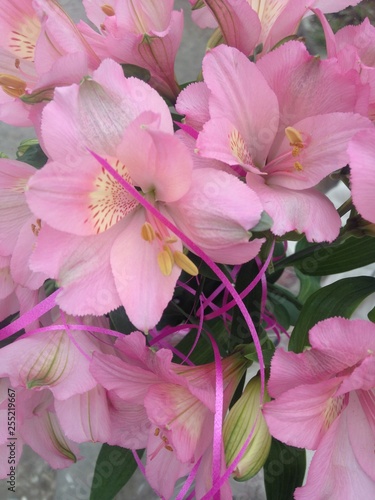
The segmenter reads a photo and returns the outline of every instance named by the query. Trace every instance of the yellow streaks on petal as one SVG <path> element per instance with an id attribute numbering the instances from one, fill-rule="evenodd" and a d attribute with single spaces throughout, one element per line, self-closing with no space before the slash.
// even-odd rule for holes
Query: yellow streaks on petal
<path id="1" fill-rule="evenodd" d="M 101 6 L 101 9 L 105 15 L 110 17 L 115 15 L 115 12 L 112 6 L 107 4 L 105 4 Z"/>
<path id="2" fill-rule="evenodd" d="M 344 404 L 344 396 L 329 399 L 323 415 L 324 419 L 323 427 L 325 431 L 330 427 L 333 422 L 341 412 L 343 408 Z"/>
<path id="3" fill-rule="evenodd" d="M 243 138 L 237 129 L 231 131 L 229 138 L 229 142 L 231 151 L 233 155 L 240 163 L 247 164 L 252 164 L 252 161 L 250 153 L 247 147 Z"/>
<path id="4" fill-rule="evenodd" d="M 25 94 L 26 88 L 27 85 L 25 81 L 15 76 L 6 74 L 0 74 L 0 85 L 5 93 L 10 96 L 17 98 Z"/>
<path id="5" fill-rule="evenodd" d="M 179 267 L 187 273 L 193 276 L 194 276 L 198 275 L 199 271 L 196 265 L 183 253 L 179 251 L 175 251 L 173 254 L 174 261 L 178 267 Z"/>
<path id="6" fill-rule="evenodd" d="M 155 238 L 156 237 L 154 228 L 153 227 L 149 222 L 145 222 L 142 226 L 141 231 L 141 235 L 144 240 L 148 242 L 152 242 Z"/>

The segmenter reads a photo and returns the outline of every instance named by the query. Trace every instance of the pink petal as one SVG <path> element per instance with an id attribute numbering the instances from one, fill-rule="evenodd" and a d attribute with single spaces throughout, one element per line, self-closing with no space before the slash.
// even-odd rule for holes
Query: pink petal
<path id="1" fill-rule="evenodd" d="M 356 497 L 365 499 L 374 497 L 375 493 L 375 483 L 365 472 L 361 467 L 354 455 L 348 432 L 348 408 L 332 425 L 322 440 L 314 456 L 308 472 L 307 483 L 301 488 L 297 488 L 294 494 L 296 500 L 309 500 L 313 498 L 327 498 L 334 500 L 351 499 Z"/>
<path id="2" fill-rule="evenodd" d="M 185 116 L 185 123 L 198 131 L 202 129 L 204 124 L 210 119 L 209 111 L 209 107 L 208 105 L 210 92 L 205 82 L 196 82 L 189 85 L 183 90 L 182 90 L 177 99 L 176 106 L 177 112 Z"/>
<path id="3" fill-rule="evenodd" d="M 283 393 L 275 400 L 265 404 L 263 412 L 266 421 L 272 435 L 278 439 L 293 446 L 311 449 L 316 449 L 332 423 L 334 419 L 339 413 L 342 406 L 341 398 L 336 401 L 332 399 L 342 379 L 338 377 L 333 379 L 320 382 L 313 385 L 301 385 Z"/>
<path id="4" fill-rule="evenodd" d="M 361 319 L 351 320 L 336 317 L 334 318 L 329 318 L 316 324 L 309 332 L 309 339 L 312 347 L 326 356 L 344 364 L 348 367 L 354 366 L 364 359 L 370 356 L 375 350 L 375 324 Z M 339 344 L 340 348 L 336 348 Z"/>
<path id="5" fill-rule="evenodd" d="M 147 369 L 128 364 L 116 357 L 111 355 L 104 355 L 100 353 L 94 353 L 92 362 L 90 369 L 96 380 L 104 387 L 108 390 L 116 393 L 114 394 L 130 404 L 141 405 L 148 390 L 151 384 L 161 383 L 153 372 L 147 370 Z"/>
<path id="6" fill-rule="evenodd" d="M 273 92 L 256 66 L 247 59 L 245 55 L 235 49 L 222 45 L 208 52 L 203 61 L 203 72 L 205 81 L 211 93 L 209 105 L 211 119 L 218 120 L 222 118 L 229 120 L 238 131 L 246 146 L 255 165 L 259 167 L 263 166 L 278 127 L 279 115 L 279 109 L 276 96 Z M 198 148 L 201 148 L 200 137 L 198 143 Z"/>
<path id="7" fill-rule="evenodd" d="M 88 314 L 101 315 L 119 307 L 121 303 L 115 286 L 109 260 L 110 249 L 114 238 L 122 228 L 121 226 L 112 228 L 102 235 L 87 237 L 80 237 L 57 231 L 45 225 L 39 233 L 37 246 L 30 260 L 30 266 L 32 270 L 42 272 L 57 280 L 58 284 L 62 289 L 57 299 L 57 303 L 68 313 L 74 315 L 83 315 Z"/>
<path id="8" fill-rule="evenodd" d="M 371 222 L 375 223 L 375 207 L 373 195 L 375 187 L 374 165 L 375 153 L 375 131 L 371 130 L 366 130 L 357 133 L 349 143 L 348 151 L 350 160 L 351 174 L 351 186 L 353 201 L 357 209 L 363 217 Z"/>
<path id="9" fill-rule="evenodd" d="M 184 387 L 164 383 L 152 386 L 149 390 L 144 401 L 146 411 L 151 422 L 158 427 L 167 429 L 167 435 L 170 442 L 179 461 L 185 463 L 196 461 L 203 453 L 212 440 L 213 413 L 200 401 Z"/>
<path id="10" fill-rule="evenodd" d="M 97 385 L 90 390 L 81 394 L 77 394 L 69 398 L 62 401 L 55 401 L 55 406 L 56 414 L 65 435 L 70 439 L 78 443 L 90 441 L 95 442 L 107 442 L 111 434 L 111 424 L 106 392 L 103 388 Z"/>
<path id="11" fill-rule="evenodd" d="M 150 432 L 147 447 L 147 453 L 146 476 L 147 480 L 154 490 L 158 492 L 159 495 L 167 500 L 172 497 L 177 479 L 185 476 L 189 473 L 193 466 L 193 464 L 189 464 L 181 463 L 177 458 L 174 452 L 166 449 L 165 444 L 161 439 Z"/>
<path id="12" fill-rule="evenodd" d="M 265 210 L 273 220 L 273 224 L 271 229 L 273 233 L 280 236 L 290 231 L 296 230 L 301 233 L 305 233 L 308 241 L 332 241 L 338 236 L 341 225 L 341 220 L 333 204 L 329 201 L 327 197 L 315 189 L 308 189 L 297 191 L 273 184 L 267 185 L 260 176 L 248 172 L 247 177 L 248 185 L 257 193 L 263 205 Z"/>
<path id="13" fill-rule="evenodd" d="M 269 393 L 273 398 L 277 398 L 283 393 L 300 385 L 309 384 L 314 384 L 328 379 L 347 368 L 347 364 L 323 353 L 320 353 L 317 349 L 311 350 L 307 350 L 302 353 L 298 354 L 286 351 L 282 348 L 276 350 L 271 363 L 271 375 L 268 384 L 268 389 Z"/>
<path id="14" fill-rule="evenodd" d="M 356 459 L 363 470 L 374 482 L 375 488 L 375 460 L 374 456 L 375 440 L 375 397 L 374 388 L 368 391 L 359 391 L 351 393 L 349 397 L 350 399 L 349 404 L 346 410 L 348 431 L 348 437 L 354 454 Z"/>
<path id="15" fill-rule="evenodd" d="M 219 0 L 205 0 L 205 3 L 214 15 L 219 25 L 225 41 L 226 45 L 236 48 L 248 56 L 253 52 L 258 42 L 261 31 L 261 25 L 257 13 L 250 7 L 251 3 L 246 0 L 225 0 L 224 2 Z"/>
<path id="16" fill-rule="evenodd" d="M 108 444 L 121 446 L 130 449 L 141 449 L 146 447 L 151 425 L 143 404 L 139 405 L 125 401 L 118 397 L 114 391 L 109 391 L 108 394 L 110 405 L 109 409 L 110 413 L 110 427 L 111 431 L 108 440 Z"/>
<path id="17" fill-rule="evenodd" d="M 145 113 L 132 122 L 125 132 L 123 139 L 117 150 L 118 157 L 127 167 L 131 178 L 134 184 L 141 187 L 144 193 L 154 192 L 155 201 L 172 202 L 182 197 L 190 187 L 193 164 L 188 150 L 177 137 L 148 126 L 148 117 Z M 131 149 L 128 144 L 132 144 Z"/>
<path id="18" fill-rule="evenodd" d="M 155 326 L 159 321 L 166 306 L 172 298 L 177 279 L 181 270 L 174 264 L 170 276 L 163 276 L 157 260 L 158 253 L 163 249 L 156 239 L 152 242 L 146 241 L 141 237 L 141 229 L 146 220 L 146 213 L 140 209 L 134 213 L 131 220 L 125 229 L 117 238 L 112 247 L 111 254 L 111 265 L 118 293 L 131 322 L 139 329 L 146 331 Z M 181 242 L 176 242 L 174 250 L 182 250 Z"/>
<path id="19" fill-rule="evenodd" d="M 215 260 L 225 256 L 227 264 L 240 263 L 246 252 L 246 244 L 248 252 L 248 260 L 254 257 L 263 242 L 252 242 L 248 243 L 249 235 L 248 231 L 258 223 L 262 209 L 262 206 L 254 192 L 250 189 L 236 177 L 225 172 L 208 168 L 193 170 L 193 176 L 192 187 L 184 197 L 174 204 L 170 204 L 170 210 L 180 229 Z"/>

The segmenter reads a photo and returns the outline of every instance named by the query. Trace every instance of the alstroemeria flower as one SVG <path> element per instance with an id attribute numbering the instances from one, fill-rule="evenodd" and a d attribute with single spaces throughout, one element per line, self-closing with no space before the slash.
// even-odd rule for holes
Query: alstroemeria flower
<path id="1" fill-rule="evenodd" d="M 207 54 L 203 62 L 204 81 L 209 91 L 208 109 L 210 118 L 204 125 L 198 137 L 197 146 L 200 155 L 227 163 L 236 169 L 239 165 L 247 176 L 248 185 L 259 195 L 265 210 L 273 220 L 272 230 L 277 236 L 293 230 L 305 233 L 308 241 L 332 241 L 337 237 L 340 226 L 340 219 L 330 201 L 314 187 L 329 174 L 348 163 L 347 146 L 352 136 L 358 131 L 372 126 L 370 121 L 363 116 L 367 114 L 367 90 L 361 83 L 357 74 L 351 72 L 343 74 L 334 60 L 320 62 L 308 54 L 303 44 L 296 42 L 289 42 L 262 58 L 256 65 L 235 49 L 224 46 L 217 47 Z M 179 102 L 182 108 L 187 111 L 199 89 L 193 85 L 185 90 Z M 205 114 L 197 113 L 191 104 L 188 123 L 195 117 L 198 125 Z"/>
<path id="2" fill-rule="evenodd" d="M 226 44 L 236 48 L 246 55 L 252 54 L 257 45 L 262 44 L 262 53 L 267 52 L 283 39 L 295 33 L 303 17 L 313 13 L 309 11 L 309 7 L 316 7 L 327 13 L 337 12 L 351 5 L 356 5 L 360 0 L 335 0 L 331 1 L 321 0 L 205 0 L 188 0 L 197 9 L 193 11 L 193 18 L 200 27 L 215 27 L 215 20 L 220 29 Z"/>
<path id="3" fill-rule="evenodd" d="M 119 66 L 111 61 L 105 61 L 94 75 L 95 80 L 85 81 L 82 85 L 57 90 L 55 101 L 46 107 L 43 118 L 42 129 L 45 146 L 54 161 L 50 162 L 31 179 L 28 185 L 27 199 L 33 212 L 60 234 L 55 236 L 56 249 L 48 260 L 43 257 L 49 250 L 48 236 L 51 228 L 42 227 L 32 262 L 33 271 L 43 270 L 56 279 L 64 290 L 57 298 L 59 305 L 70 314 L 103 314 L 123 303 L 131 321 L 141 329 L 147 330 L 155 325 L 172 296 L 177 279 L 182 269 L 194 276 L 199 271 L 183 252 L 181 241 L 122 187 L 87 150 L 91 149 L 103 156 L 127 182 L 136 187 L 151 204 L 189 236 L 216 261 L 231 264 L 246 262 L 258 253 L 263 240 L 249 242 L 249 230 L 259 222 L 262 207 L 255 193 L 233 175 L 208 168 L 194 170 L 190 152 L 173 133 L 173 125 L 167 106 L 151 87 L 136 79 L 125 79 Z M 89 297 L 82 301 L 78 294 L 86 286 L 88 290 L 100 288 L 93 279 L 98 273 L 109 298 L 105 303 L 94 299 L 87 310 Z M 56 115 L 62 120 L 57 123 Z"/>
<path id="4" fill-rule="evenodd" d="M 317 450 L 312 461 L 305 486 L 296 490 L 295 499 L 328 498 L 332 499 L 353 498 L 358 495 L 362 498 L 372 498 L 375 494 L 375 460 L 374 456 L 375 434 L 375 325 L 369 321 L 338 318 L 330 318 L 319 323 L 310 330 L 309 337 L 312 348 L 298 355 L 278 348 L 271 363 L 271 375 L 268 386 L 269 393 L 275 400 L 265 404 L 264 415 L 272 435 L 289 445 Z"/>
<path id="5" fill-rule="evenodd" d="M 215 363 L 193 367 L 172 363 L 172 352 L 164 348 L 156 352 L 145 346 L 145 337 L 139 332 L 135 332 L 116 341 L 115 346 L 119 349 L 120 357 L 98 354 L 94 354 L 91 371 L 100 384 L 116 396 L 116 406 L 121 409 L 119 399 L 123 401 L 123 419 L 117 418 L 116 425 L 112 424 L 113 434 L 110 443 L 134 449 L 147 446 L 146 476 L 152 486 L 165 498 L 171 497 L 177 479 L 187 474 L 202 455 L 206 455 L 201 465 L 209 458 L 213 435 L 213 426 L 215 407 Z M 246 369 L 247 360 L 238 353 L 222 360 L 224 380 L 224 415 L 236 387 Z M 228 484 L 221 492 L 227 491 Z M 203 481 L 210 483 L 207 477 Z M 211 486 L 204 485 L 203 489 Z"/>
<path id="6" fill-rule="evenodd" d="M 85 74 L 99 66 L 100 60 L 56 1 L 52 0 L 21 0 L 16 2 L 9 0 L 4 0 L 1 5 L 0 24 L 0 119 L 12 125 L 23 126 L 30 126 L 32 122 L 37 123 L 42 107 L 30 107 L 30 103 L 38 103 L 52 98 L 54 87 L 62 85 L 68 85 L 74 82 L 79 82 Z M 20 101 L 21 96 L 25 102 Z"/>
<path id="7" fill-rule="evenodd" d="M 98 33 L 85 23 L 81 22 L 79 28 L 85 37 L 103 59 L 109 57 L 120 63 L 137 65 L 148 70 L 151 75 L 150 84 L 162 94 L 171 99 L 175 99 L 179 92 L 179 88 L 175 78 L 174 69 L 175 58 L 182 38 L 184 18 L 183 13 L 173 10 L 174 0 L 115 0 L 105 4 L 100 0 L 84 0 L 83 3 L 89 18 L 98 28 L 101 33 Z"/>
<path id="8" fill-rule="evenodd" d="M 9 414 L 8 409 L 8 403 L 10 396 L 14 397 L 16 409 L 15 434 L 15 457 L 17 465 L 22 453 L 23 445 L 27 444 L 53 468 L 58 469 L 69 467 L 80 458 L 78 445 L 67 438 L 62 430 L 53 407 L 53 395 L 47 388 L 39 392 L 32 391 L 21 387 L 13 388 L 8 378 L 1 378 L 0 383 L 0 420 L 3 425 L 0 431 L 0 449 L 3 456 L 9 456 L 9 438 L 7 420 Z M 6 478 L 9 473 L 9 465 L 6 460 L 0 460 L 0 478 Z"/>
<path id="9" fill-rule="evenodd" d="M 343 70 L 347 71 L 352 69 L 358 72 L 361 80 L 364 84 L 368 84 L 370 89 L 370 97 L 369 116 L 371 120 L 375 121 L 375 29 L 367 17 L 360 25 L 354 26 L 346 26 L 338 31 L 334 34 L 327 20 L 319 9 L 313 10 L 319 18 L 323 27 L 326 40 L 327 54 L 328 57 L 336 57 Z"/>

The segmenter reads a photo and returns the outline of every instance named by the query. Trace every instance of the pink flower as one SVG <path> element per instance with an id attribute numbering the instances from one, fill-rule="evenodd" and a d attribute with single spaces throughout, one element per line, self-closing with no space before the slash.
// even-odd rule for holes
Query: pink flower
<path id="1" fill-rule="evenodd" d="M 316 7 L 327 13 L 337 12 L 345 8 L 349 5 L 356 5 L 359 0 L 334 0 L 328 2 L 324 0 L 262 0 L 204 0 L 205 8 L 201 5 L 193 13 L 193 19 L 201 28 L 219 26 L 226 44 L 236 48 L 246 55 L 251 55 L 256 47 L 262 43 L 262 53 L 268 52 L 281 40 L 295 33 L 303 17 L 311 14 L 308 7 Z M 194 0 L 189 0 L 193 6 L 200 3 Z"/>
<path id="2" fill-rule="evenodd" d="M 58 469 L 69 467 L 80 458 L 77 444 L 65 437 L 57 418 L 53 406 L 53 397 L 51 392 L 46 389 L 39 392 L 32 391 L 21 387 L 13 388 L 8 378 L 0 378 L 0 422 L 3 424 L 0 431 L 0 449 L 2 458 L 9 456 L 8 416 L 8 409 L 9 401 L 13 401 L 16 409 L 14 429 L 15 459 L 17 465 L 22 453 L 23 445 L 27 444 L 53 468 Z M 3 458 L 0 462 L 0 478 L 6 478 L 9 473 L 9 464 Z"/>
<path id="3" fill-rule="evenodd" d="M 352 69 L 358 72 L 361 80 L 364 84 L 368 84 L 370 92 L 369 101 L 370 99 L 369 114 L 370 119 L 375 120 L 375 52 L 374 48 L 375 40 L 375 27 L 371 25 L 368 17 L 359 26 L 347 26 L 339 30 L 334 34 L 327 20 L 322 13 L 318 9 L 314 11 L 321 21 L 324 31 L 326 39 L 327 53 L 328 57 L 336 57 L 341 67 L 346 71 Z"/>
<path id="4" fill-rule="evenodd" d="M 87 14 L 91 21 L 101 30 L 99 34 L 86 24 L 81 22 L 79 28 L 85 37 L 103 59 L 109 57 L 120 63 L 137 65 L 148 70 L 151 75 L 150 84 L 168 98 L 174 100 L 180 91 L 175 79 L 174 64 L 183 33 L 183 13 L 173 10 L 173 0 L 124 0 L 113 0 L 110 4 L 105 4 L 100 0 L 84 1 Z"/>
<path id="5" fill-rule="evenodd" d="M 38 103 L 52 98 L 54 87 L 62 85 L 67 85 L 80 80 L 90 71 L 99 65 L 99 59 L 71 21 L 62 10 L 58 3 L 51 0 L 21 0 L 16 3 L 10 0 L 3 0 L 0 16 L 0 119 L 12 125 L 27 126 L 38 122 L 42 106 L 30 107 L 30 103 Z"/>
<path id="6" fill-rule="evenodd" d="M 263 240 L 249 242 L 249 231 L 259 220 L 262 208 L 257 196 L 235 176 L 209 168 L 194 170 L 189 151 L 173 133 L 173 125 L 167 106 L 150 86 L 133 78 L 125 79 L 119 65 L 108 59 L 94 74 L 94 80 L 86 81 L 81 85 L 57 90 L 54 102 L 47 106 L 43 115 L 42 132 L 46 149 L 53 159 L 29 181 L 27 199 L 33 212 L 51 227 L 42 227 L 32 262 L 33 271 L 42 271 L 56 279 L 63 290 L 57 299 L 60 306 L 70 314 L 103 314 L 123 304 L 131 321 L 139 328 L 147 330 L 158 322 L 164 309 L 172 297 L 175 285 L 182 269 L 192 275 L 198 274 L 197 268 L 182 251 L 182 242 L 177 238 L 107 173 L 87 150 L 91 149 L 104 157 L 125 180 L 138 187 L 142 195 L 214 259 L 229 264 L 241 263 L 250 260 L 258 253 Z M 51 236 L 56 245 L 51 253 Z M 106 299 L 97 296 L 96 292 L 106 295 Z"/>
<path id="7" fill-rule="evenodd" d="M 301 354 L 277 350 L 271 364 L 271 375 L 268 386 L 269 392 L 275 400 L 265 404 L 264 415 L 272 435 L 283 442 L 294 446 L 317 450 L 311 463 L 306 485 L 295 492 L 295 499 L 328 498 L 332 499 L 353 498 L 358 494 L 363 498 L 372 498 L 375 493 L 375 460 L 373 451 L 375 444 L 375 325 L 367 321 L 330 318 L 319 323 L 310 330 L 309 338 L 312 348 Z"/>
<path id="8" fill-rule="evenodd" d="M 207 110 L 197 112 L 193 102 L 200 88 L 194 85 L 184 90 L 178 104 L 178 110 L 187 112 L 189 124 L 195 123 L 201 129 L 197 142 L 198 153 L 202 156 L 222 161 L 247 174 L 248 185 L 258 194 L 266 211 L 273 220 L 272 232 L 280 236 L 289 231 L 305 232 L 308 241 L 332 241 L 337 237 L 341 221 L 331 202 L 314 187 L 330 173 L 348 163 L 347 145 L 357 131 L 372 127 L 371 122 L 364 117 L 367 113 L 367 91 L 354 72 L 342 73 L 335 60 L 320 62 L 308 54 L 303 44 L 296 42 L 289 42 L 263 57 L 256 65 L 235 49 L 224 46 L 217 47 L 207 54 L 203 62 L 204 83 L 209 90 L 208 107 L 209 120 L 203 126 L 202 119 L 207 116 Z"/>
<path id="9" fill-rule="evenodd" d="M 98 354 L 94 354 L 91 370 L 98 382 L 106 388 L 112 396 L 117 407 L 122 410 L 122 417 L 112 422 L 112 435 L 110 443 L 134 449 L 147 446 L 146 476 L 153 488 L 166 499 L 171 497 L 176 480 L 189 472 L 197 461 L 203 456 L 202 467 L 206 467 L 212 457 L 209 450 L 212 446 L 215 405 L 215 363 L 193 367 L 184 366 L 172 363 L 172 352 L 164 348 L 156 352 L 145 346 L 145 337 L 139 332 L 135 332 L 116 341 L 115 345 L 119 351 L 119 357 Z M 238 353 L 222 361 L 224 376 L 224 415 L 228 407 L 234 391 L 246 368 L 247 360 Z M 197 487 L 198 491 L 207 490 L 211 488 L 207 475 Z M 228 485 L 222 490 L 227 491 Z"/>

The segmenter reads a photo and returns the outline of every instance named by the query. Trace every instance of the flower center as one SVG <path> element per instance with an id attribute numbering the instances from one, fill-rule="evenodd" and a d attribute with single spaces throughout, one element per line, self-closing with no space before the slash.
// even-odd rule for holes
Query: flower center
<path id="1" fill-rule="evenodd" d="M 138 203 L 103 167 L 100 174 L 96 178 L 94 182 L 95 189 L 90 195 L 90 199 L 91 203 L 88 207 L 90 215 L 88 219 L 92 223 L 93 227 L 97 234 L 105 231 L 114 225 L 130 213 L 138 206 Z M 106 160 L 128 183 L 133 184 L 126 167 L 116 159 L 107 159 Z"/>
<path id="2" fill-rule="evenodd" d="M 287 127 L 285 130 L 285 134 L 289 142 L 292 147 L 292 151 L 291 153 L 294 158 L 299 156 L 305 146 L 301 133 L 293 127 Z M 295 170 L 299 171 L 303 171 L 303 166 L 299 161 L 295 161 L 294 166 Z"/>
<path id="3" fill-rule="evenodd" d="M 155 436 L 160 437 L 161 441 L 159 445 L 149 456 L 150 460 L 153 460 L 163 448 L 171 452 L 173 452 L 174 451 L 172 446 L 170 445 L 167 437 L 161 433 L 160 428 L 156 428 L 154 434 Z"/>

